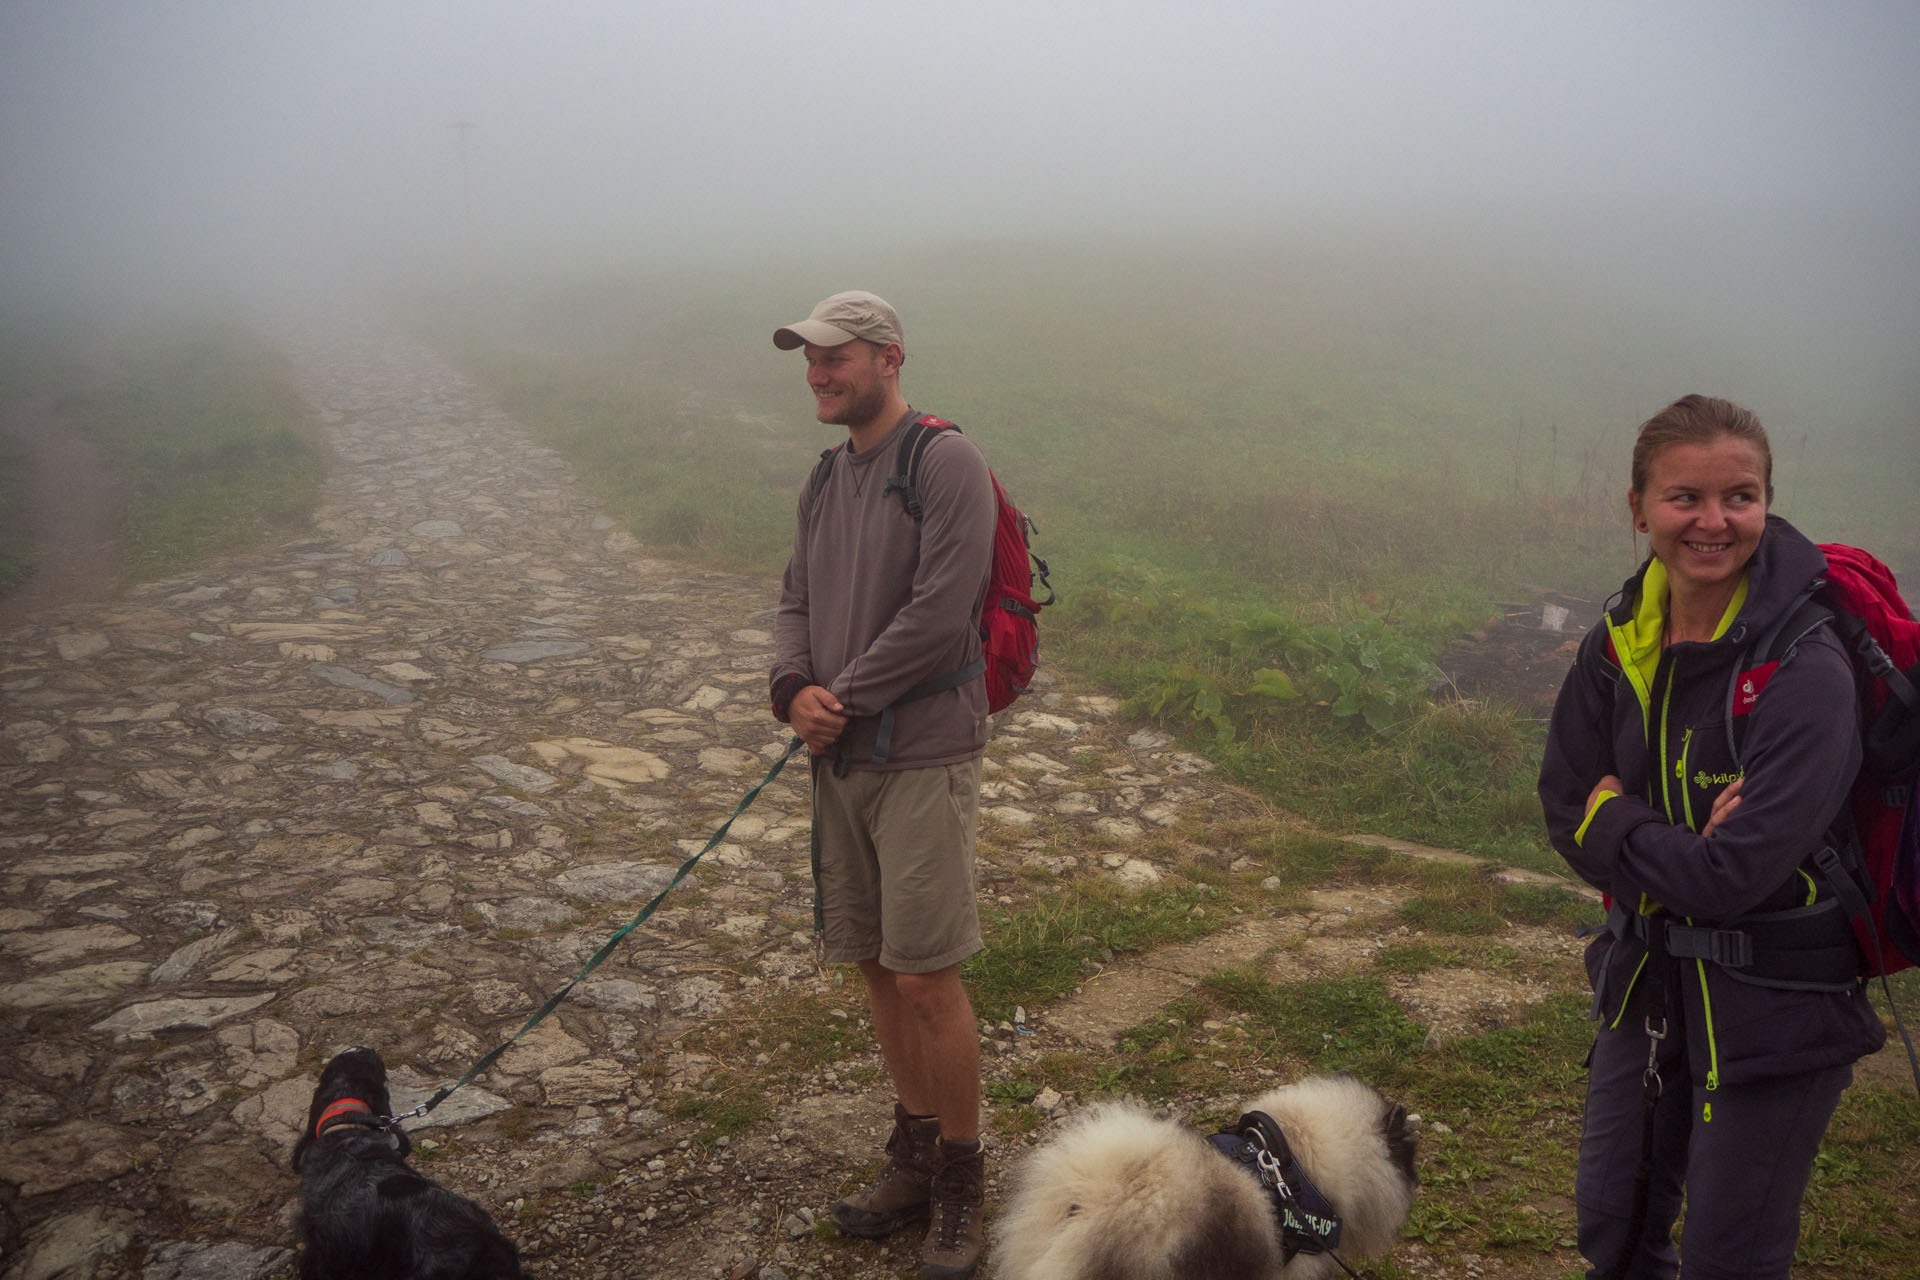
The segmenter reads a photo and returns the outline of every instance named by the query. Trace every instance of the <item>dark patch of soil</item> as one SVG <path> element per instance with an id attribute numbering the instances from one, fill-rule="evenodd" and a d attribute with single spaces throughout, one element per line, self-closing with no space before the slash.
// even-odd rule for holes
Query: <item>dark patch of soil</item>
<path id="1" fill-rule="evenodd" d="M 1548 715 L 1584 634 L 1601 619 L 1603 599 L 1554 591 L 1539 591 L 1532 602 L 1501 604 L 1501 613 L 1493 617 L 1480 630 L 1460 639 L 1437 663 L 1454 689 L 1463 697 L 1508 701 L 1539 717 Z"/>
<path id="2" fill-rule="evenodd" d="M 119 589 L 125 573 L 120 521 L 126 502 L 126 486 L 101 451 L 60 410 L 54 395 L 33 395 L 0 402 L 0 430 L 26 461 L 29 475 L 23 511 L 14 513 L 14 527 L 25 531 L 29 574 L 24 584 L 0 598 L 0 625 L 16 622 L 52 607 L 109 596 Z"/>

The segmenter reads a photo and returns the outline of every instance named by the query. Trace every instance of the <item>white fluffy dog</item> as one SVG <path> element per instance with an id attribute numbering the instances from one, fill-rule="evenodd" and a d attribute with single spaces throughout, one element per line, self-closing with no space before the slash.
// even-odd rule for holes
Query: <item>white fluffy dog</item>
<path id="1" fill-rule="evenodd" d="M 1130 1103 L 1108 1103 L 1075 1118 L 1026 1160 L 994 1229 L 996 1275 L 1003 1280 L 1316 1280 L 1335 1274 L 1337 1264 L 1324 1252 L 1294 1252 L 1300 1237 L 1282 1231 L 1273 1198 L 1253 1173 L 1196 1131 Z M 1337 1253 L 1348 1258 L 1378 1253 L 1394 1240 L 1410 1209 L 1417 1182 L 1405 1112 L 1350 1075 L 1310 1078 L 1262 1095 L 1248 1107 L 1276 1121 L 1295 1159 L 1341 1221 Z"/>

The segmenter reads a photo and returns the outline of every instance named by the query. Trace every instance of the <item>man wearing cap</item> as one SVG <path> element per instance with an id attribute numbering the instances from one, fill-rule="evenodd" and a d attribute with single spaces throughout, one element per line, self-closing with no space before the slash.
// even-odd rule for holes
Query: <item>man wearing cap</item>
<path id="1" fill-rule="evenodd" d="M 918 417 L 899 389 L 905 342 L 895 309 L 873 294 L 854 290 L 822 300 L 807 319 L 775 331 L 776 348 L 804 350 L 818 421 L 847 428 L 847 439 L 819 464 L 800 494 L 796 532 L 777 615 L 771 706 L 813 752 L 813 809 L 819 848 L 817 883 L 827 960 L 857 964 L 866 982 L 875 1033 L 898 1097 L 885 1166 L 874 1183 L 831 1206 L 830 1219 L 845 1234 L 878 1239 L 930 1215 L 919 1274 L 928 1280 L 971 1277 L 983 1251 L 984 1158 L 979 1141 L 979 1056 L 974 1017 L 957 965 L 982 947 L 974 894 L 974 829 L 988 721 L 977 621 L 988 581 L 996 507 L 987 464 L 977 448 L 957 431 L 929 431 L 916 473 L 922 515 L 917 524 L 890 480 L 901 434 Z"/>

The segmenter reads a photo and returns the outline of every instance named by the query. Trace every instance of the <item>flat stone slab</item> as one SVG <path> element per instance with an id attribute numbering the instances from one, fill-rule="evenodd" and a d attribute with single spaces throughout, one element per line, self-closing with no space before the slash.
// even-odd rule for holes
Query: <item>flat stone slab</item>
<path id="1" fill-rule="evenodd" d="M 404 1121 L 404 1128 L 410 1132 L 419 1129 L 439 1127 L 458 1127 L 511 1108 L 513 1103 L 477 1084 L 470 1084 L 458 1089 L 427 1115 Z M 457 1076 L 438 1083 L 430 1082 L 405 1068 L 390 1073 L 389 1094 L 396 1112 L 405 1113 L 424 1103 L 440 1088 L 453 1083 Z"/>
<path id="2" fill-rule="evenodd" d="M 571 657 L 586 652 L 591 645 L 581 641 L 540 640 L 515 642 L 491 647 L 481 652 L 482 661 L 521 665 L 559 658 Z"/>
<path id="3" fill-rule="evenodd" d="M 50 1220 L 24 1244 L 19 1271 L 8 1273 L 26 1280 L 90 1276 L 98 1273 L 100 1261 L 123 1254 L 130 1243 L 137 1219 L 130 1213 L 98 1206 Z"/>
<path id="4" fill-rule="evenodd" d="M 150 1035 L 167 1030 L 206 1030 L 267 1003 L 275 997 L 269 993 L 249 996 L 173 999 L 145 1002 L 130 1006 L 92 1025 L 90 1029 L 97 1032 L 129 1036 Z"/>
<path id="5" fill-rule="evenodd" d="M 179 948 L 164 961 L 154 967 L 149 977 L 150 983 L 160 986 L 173 986 L 184 980 L 204 960 L 220 951 L 230 942 L 236 930 L 224 929 L 195 940 Z"/>
<path id="6" fill-rule="evenodd" d="M 210 1245 L 198 1242 L 174 1241 L 161 1244 L 150 1253 L 141 1273 L 141 1280 L 263 1280 L 291 1256 L 291 1250 L 274 1246 L 253 1247 L 232 1240 Z"/>
<path id="7" fill-rule="evenodd" d="M 699 751 L 698 760 L 703 771 L 721 775 L 730 775 L 751 772 L 761 767 L 761 761 L 749 752 L 733 747 L 710 747 Z"/>
<path id="8" fill-rule="evenodd" d="M 365 627 L 349 624 L 317 621 L 311 622 L 250 621 L 229 623 L 227 631 L 236 638 L 252 642 L 273 643 L 296 641 L 336 643 L 365 638 L 370 634 Z"/>
<path id="9" fill-rule="evenodd" d="M 102 924 L 39 932 L 20 932 L 0 937 L 0 947 L 32 964 L 40 966 L 64 965 L 95 952 L 117 950 L 139 944 L 139 937 L 113 925 Z"/>
<path id="10" fill-rule="evenodd" d="M 144 985 L 150 965 L 142 960 L 89 965 L 0 987 L 0 1008 L 33 1009 L 72 1007 L 110 998 L 126 990 Z"/>
<path id="11" fill-rule="evenodd" d="M 585 1005 L 617 1012 L 646 1015 L 655 1012 L 659 1006 L 658 994 L 633 980 L 618 978 L 605 978 L 595 975 L 575 989 L 572 997 Z"/>
<path id="12" fill-rule="evenodd" d="M 560 785 L 559 778 L 528 766 L 520 765 L 496 754 L 473 758 L 470 763 L 477 769 L 496 780 L 519 789 L 539 794 L 549 791 Z"/>
<path id="13" fill-rule="evenodd" d="M 210 706 L 202 709 L 199 716 L 208 726 L 224 736 L 239 738 L 262 736 L 277 733 L 284 729 L 283 723 L 271 715 L 245 708 L 229 706 Z"/>
<path id="14" fill-rule="evenodd" d="M 557 925 L 570 925 L 579 918 L 579 913 L 565 903 L 549 898 L 521 897 L 498 903 L 485 902 L 477 904 L 476 909 L 495 929 L 519 929 L 531 932 Z"/>
<path id="15" fill-rule="evenodd" d="M 420 521 L 409 528 L 409 533 L 416 537 L 434 539 L 457 539 L 464 536 L 464 531 L 461 525 L 455 521 L 442 519 Z"/>
<path id="16" fill-rule="evenodd" d="M 108 651 L 112 647 L 109 637 L 101 632 L 59 635 L 54 638 L 55 648 L 61 659 L 71 662 L 81 661 Z"/>
<path id="17" fill-rule="evenodd" d="M 587 864 L 569 869 L 554 877 L 553 884 L 564 892 L 597 901 L 644 902 L 659 893 L 671 880 L 677 867 L 665 863 L 620 861 Z M 692 876 L 682 883 L 692 883 Z"/>
<path id="18" fill-rule="evenodd" d="M 615 787 L 656 782 L 668 776 L 670 769 L 665 760 L 653 753 L 589 738 L 568 738 L 533 742 L 528 745 L 548 765 L 557 767 L 574 758 L 585 762 L 585 775 L 596 782 Z"/>
<path id="19" fill-rule="evenodd" d="M 394 706 L 407 706 L 415 700 L 414 694 L 407 689 L 385 683 L 338 665 L 316 662 L 309 666 L 309 673 L 328 683 L 373 695 Z"/>
<path id="20" fill-rule="evenodd" d="M 619 1099 L 633 1086 L 633 1080 L 628 1070 L 617 1063 L 602 1060 L 553 1067 L 541 1072 L 538 1079 L 547 1104 L 553 1106 L 578 1106 Z"/>
<path id="21" fill-rule="evenodd" d="M 0 1146 L 0 1180 L 17 1186 L 23 1196 L 45 1195 L 86 1183 L 106 1182 L 159 1158 L 160 1148 L 133 1129 L 89 1120 L 73 1120 L 36 1133 L 16 1134 Z"/>
<path id="22" fill-rule="evenodd" d="M 551 1018 L 540 1023 L 514 1043 L 498 1060 L 498 1067 L 503 1075 L 519 1077 L 537 1075 L 551 1068 L 577 1062 L 589 1056 L 591 1051 L 588 1046 L 567 1033 L 557 1020 Z"/>
<path id="23" fill-rule="evenodd" d="M 31 859 L 13 866 L 10 870 L 15 874 L 26 876 L 74 876 L 121 870 L 142 865 L 148 860 L 143 854 L 129 851 L 91 853 L 57 854 Z"/>

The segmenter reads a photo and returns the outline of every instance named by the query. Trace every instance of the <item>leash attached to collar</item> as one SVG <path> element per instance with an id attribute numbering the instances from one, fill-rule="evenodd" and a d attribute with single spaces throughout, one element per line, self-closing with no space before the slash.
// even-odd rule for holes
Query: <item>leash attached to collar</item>
<path id="1" fill-rule="evenodd" d="M 1327 1254 L 1349 1277 L 1358 1275 L 1333 1251 L 1340 1242 L 1342 1221 L 1325 1195 L 1317 1188 L 1294 1155 L 1281 1127 L 1265 1112 L 1253 1111 L 1243 1114 L 1231 1128 L 1213 1135 L 1210 1141 L 1231 1160 L 1245 1168 L 1268 1192 L 1282 1236 L 1283 1263 L 1300 1254 Z"/>

